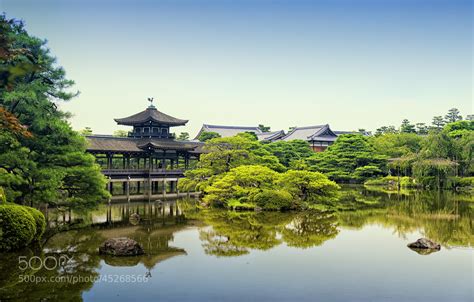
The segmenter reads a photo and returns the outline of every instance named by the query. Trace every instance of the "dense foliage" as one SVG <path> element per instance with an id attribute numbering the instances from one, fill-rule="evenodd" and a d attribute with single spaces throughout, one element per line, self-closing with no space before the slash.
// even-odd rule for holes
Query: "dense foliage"
<path id="1" fill-rule="evenodd" d="M 423 139 L 423 137 L 414 133 L 387 133 L 387 134 L 375 136 L 369 138 L 369 142 L 373 147 L 378 154 L 389 156 L 391 158 L 396 158 L 419 152 L 421 148 L 421 142 Z"/>
<path id="2" fill-rule="evenodd" d="M 0 251 L 7 251 L 21 248 L 31 243 L 32 241 L 40 238 L 44 231 L 45 223 L 45 219 L 42 213 L 30 208 L 18 205 L 10 204 L 0 205 Z"/>
<path id="3" fill-rule="evenodd" d="M 247 166 L 243 165 L 231 170 L 215 181 L 204 190 L 206 194 L 203 201 L 212 205 L 222 206 L 230 208 L 254 208 L 257 206 L 267 210 L 280 210 L 297 209 L 309 207 L 318 203 L 330 202 L 337 196 L 338 186 L 321 173 L 306 171 L 298 171 L 290 170 L 284 173 L 278 173 L 266 167 L 260 166 Z"/>
<path id="4" fill-rule="evenodd" d="M 446 188 L 464 186 L 467 182 L 462 181 L 460 177 L 468 177 L 474 175 L 474 164 L 473 160 L 474 150 L 474 121 L 460 120 L 451 123 L 445 124 L 443 128 L 437 129 L 432 129 L 427 135 L 423 136 L 412 134 L 399 133 L 379 135 L 371 138 L 370 141 L 379 154 L 387 155 L 392 158 L 389 166 L 390 170 L 389 173 L 393 175 L 411 177 L 412 181 L 404 184 L 416 184 L 421 187 L 438 188 Z M 368 184 L 374 184 L 373 180 Z M 384 183 L 382 179 L 379 183 Z M 401 182 L 399 186 L 404 186 Z"/>
<path id="5" fill-rule="evenodd" d="M 39 241 L 44 233 L 46 228 L 46 220 L 44 215 L 40 211 L 36 209 L 31 207 L 26 206 L 22 208 L 24 208 L 28 211 L 35 221 L 36 230 L 35 234 L 33 238 L 33 241 Z"/>
<path id="6" fill-rule="evenodd" d="M 208 132 L 204 131 L 199 135 L 198 140 L 202 142 L 205 142 L 212 139 L 221 137 L 218 133 L 214 132 Z"/>
<path id="7" fill-rule="evenodd" d="M 308 145 L 297 141 L 289 143 L 285 142 L 262 144 L 249 134 L 244 133 L 233 137 L 223 138 L 215 138 L 207 141 L 197 169 L 186 172 L 186 178 L 182 179 L 179 184 L 181 191 L 200 191 L 205 193 L 204 202 L 214 206 L 222 206 L 230 208 L 253 208 L 258 207 L 269 210 L 284 209 L 294 209 L 320 202 L 331 200 L 338 188 L 336 184 L 320 173 L 305 171 L 286 170 L 291 166 L 291 153 L 299 160 L 309 156 L 311 151 Z M 282 165 L 281 160 L 288 165 Z"/>
<path id="8" fill-rule="evenodd" d="M 272 154 L 277 157 L 281 164 L 288 168 L 295 169 L 302 169 L 306 168 L 304 160 L 314 154 L 310 148 L 307 142 L 300 140 L 295 140 L 291 141 L 279 141 L 265 144 L 264 148 Z"/>
<path id="9" fill-rule="evenodd" d="M 92 155 L 85 153 L 85 139 L 72 129 L 67 121 L 68 114 L 57 109 L 56 102 L 67 101 L 78 94 L 67 91 L 74 83 L 65 77 L 65 71 L 57 65 L 55 59 L 46 47 L 46 42 L 30 35 L 26 32 L 21 22 L 6 19 L 5 16 L 0 16 L 1 35 L 0 68 L 0 115 L 7 117 L 0 126 L 0 186 L 4 187 L 8 200 L 23 204 L 34 204 L 42 202 L 55 202 L 61 200 L 77 203 L 94 203 L 108 196 L 105 190 L 105 181 Z"/>
<path id="10" fill-rule="evenodd" d="M 361 182 L 368 178 L 375 177 L 386 173 L 387 157 L 376 153 L 374 148 L 369 142 L 368 138 L 359 134 L 346 134 L 339 137 L 333 145 L 329 146 L 327 150 L 323 152 L 317 153 L 307 159 L 307 162 L 310 170 L 325 173 L 331 180 L 346 182 Z"/>
<path id="11" fill-rule="evenodd" d="M 211 205 L 237 209 L 248 209 L 258 207 L 268 210 L 297 209 L 331 204 L 334 209 L 338 206 L 331 203 L 338 187 L 331 181 L 356 183 L 365 182 L 371 185 L 383 185 L 395 188 L 404 187 L 418 187 L 441 188 L 464 186 L 470 186 L 470 182 L 461 178 L 473 175 L 474 133 L 474 121 L 458 121 L 444 125 L 442 129 L 427 128 L 425 134 L 420 135 L 420 122 L 416 128 L 411 127 L 408 121 L 404 121 L 400 130 L 389 131 L 372 136 L 367 136 L 360 134 L 341 134 L 336 141 L 323 152 L 314 153 L 306 141 L 259 142 L 254 135 L 243 133 L 233 137 L 208 139 L 204 147 L 204 153 L 197 169 L 186 172 L 186 177 L 180 181 L 180 191 L 201 191 L 204 195 L 204 202 Z"/>

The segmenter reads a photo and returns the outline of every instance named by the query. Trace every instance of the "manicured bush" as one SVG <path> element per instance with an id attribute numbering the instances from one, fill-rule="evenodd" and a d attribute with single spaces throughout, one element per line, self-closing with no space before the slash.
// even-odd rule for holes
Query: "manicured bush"
<path id="1" fill-rule="evenodd" d="M 290 170 L 281 174 L 278 182 L 280 187 L 291 194 L 296 199 L 312 204 L 319 202 L 327 202 L 334 201 L 338 196 L 338 190 L 341 188 L 333 181 L 329 180 L 327 176 L 321 173 L 317 172 L 294 170 Z"/>
<path id="2" fill-rule="evenodd" d="M 4 205 L 0 205 L 0 250 L 7 251 L 17 249 L 26 246 L 34 239 L 36 232 L 36 223 L 34 218 L 26 208 L 22 206 L 10 204 L 6 204 Z"/>
<path id="3" fill-rule="evenodd" d="M 384 173 L 383 172 L 379 167 L 372 165 L 367 165 L 360 167 L 356 168 L 354 173 L 353 174 L 356 178 L 357 180 L 361 180 L 375 177 L 380 176 Z"/>
<path id="4" fill-rule="evenodd" d="M 228 202 L 233 200 L 237 200 L 241 203 L 251 203 L 255 195 L 266 189 L 270 190 L 273 189 L 276 180 L 279 174 L 267 167 L 254 165 L 250 165 L 248 166 L 241 166 L 232 169 L 211 185 L 205 189 L 206 196 L 203 199 L 204 202 L 213 206 L 220 207 L 218 206 L 229 207 Z"/>
<path id="5" fill-rule="evenodd" d="M 227 208 L 234 210 L 252 210 L 255 208 L 255 204 L 251 203 L 247 203 L 246 201 L 241 199 L 242 200 L 232 199 L 227 202 Z"/>
<path id="6" fill-rule="evenodd" d="M 289 210 L 294 206 L 293 202 L 294 198 L 289 192 L 282 190 L 265 190 L 260 193 L 256 194 L 253 199 L 256 205 L 266 210 L 272 210 L 276 211 L 281 210 Z"/>
<path id="7" fill-rule="evenodd" d="M 36 231 L 33 241 L 39 241 L 44 233 L 46 226 L 46 220 L 43 214 L 38 210 L 34 208 L 30 207 L 25 207 L 25 208 L 33 217 L 35 219 Z"/>

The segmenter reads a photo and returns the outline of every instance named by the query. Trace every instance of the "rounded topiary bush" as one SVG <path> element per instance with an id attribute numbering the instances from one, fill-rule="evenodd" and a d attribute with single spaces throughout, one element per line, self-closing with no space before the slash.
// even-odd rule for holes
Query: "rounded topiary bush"
<path id="1" fill-rule="evenodd" d="M 7 205 L 0 205 L 0 250 L 7 251 L 17 249 L 28 245 L 33 239 L 36 233 L 36 224 L 35 220 L 28 210 L 24 206 L 5 204 Z"/>
<path id="2" fill-rule="evenodd" d="M 265 190 L 260 193 L 256 194 L 253 199 L 254 203 L 258 206 L 266 210 L 290 210 L 293 206 L 293 199 L 292 195 L 288 192 L 283 190 Z"/>
<path id="3" fill-rule="evenodd" d="M 34 208 L 30 207 L 24 207 L 33 217 L 35 221 L 36 228 L 36 232 L 34 236 L 33 241 L 39 241 L 44 233 L 45 232 L 46 224 L 46 220 L 44 215 L 38 210 Z"/>

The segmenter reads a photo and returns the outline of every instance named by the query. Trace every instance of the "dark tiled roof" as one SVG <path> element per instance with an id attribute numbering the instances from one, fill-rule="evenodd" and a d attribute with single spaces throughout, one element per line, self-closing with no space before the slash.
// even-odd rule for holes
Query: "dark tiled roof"
<path id="1" fill-rule="evenodd" d="M 151 138 L 138 138 L 118 137 L 98 135 L 91 136 L 87 136 L 86 138 L 88 146 L 87 151 L 106 152 L 106 151 L 113 152 L 144 152 L 147 147 L 151 147 L 156 149 L 165 150 L 196 151 L 195 149 L 200 146 L 200 143 L 185 141 L 179 141 Z"/>
<path id="2" fill-rule="evenodd" d="M 334 142 L 339 135 L 348 134 L 361 134 L 356 131 L 335 131 L 331 130 L 329 124 L 320 125 L 305 127 L 297 127 L 290 132 L 285 136 L 280 139 L 287 141 L 298 139 L 308 141 Z M 362 135 L 370 135 L 370 132 L 366 132 Z"/>
<path id="3" fill-rule="evenodd" d="M 269 141 L 274 141 L 279 139 L 285 136 L 285 132 L 282 130 L 279 131 L 267 132 L 265 132 L 256 134 L 258 139 L 258 140 Z"/>
<path id="4" fill-rule="evenodd" d="M 143 152 L 143 149 L 138 148 L 137 143 L 137 139 L 121 137 L 105 136 L 95 136 L 86 136 L 87 144 L 87 151 L 105 151 L 118 152 L 122 151 L 131 152 Z"/>
<path id="5" fill-rule="evenodd" d="M 203 124 L 203 125 L 196 137 L 196 139 L 198 139 L 202 132 L 213 132 L 217 133 L 222 137 L 229 137 L 234 136 L 240 133 L 249 132 L 253 132 L 256 134 L 262 133 L 262 131 L 257 127 L 234 126 L 212 125 L 206 124 Z"/>
<path id="6" fill-rule="evenodd" d="M 178 141 L 162 139 L 146 138 L 147 139 L 142 139 L 138 140 L 137 145 L 140 149 L 144 149 L 148 147 L 151 147 L 155 149 L 168 150 L 194 150 L 198 145 L 198 144 L 190 142 L 184 141 Z"/>
<path id="7" fill-rule="evenodd" d="M 143 111 L 125 118 L 115 119 L 116 122 L 121 125 L 132 125 L 141 124 L 152 121 L 157 123 L 164 124 L 172 126 L 177 126 L 184 125 L 189 121 L 175 118 L 159 111 L 153 106 L 149 106 L 146 110 Z"/>
<path id="8" fill-rule="evenodd" d="M 326 130 L 330 130 L 329 125 L 327 124 L 325 125 L 319 125 L 304 127 L 296 127 L 285 136 L 280 139 L 282 140 L 289 141 L 298 139 L 308 141 L 315 140 L 316 137 L 326 132 Z M 334 141 L 337 137 L 335 134 L 334 136 Z"/>

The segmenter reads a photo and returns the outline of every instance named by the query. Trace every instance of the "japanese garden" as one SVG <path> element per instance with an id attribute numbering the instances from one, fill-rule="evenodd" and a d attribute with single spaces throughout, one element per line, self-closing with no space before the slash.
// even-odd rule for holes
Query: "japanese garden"
<path id="1" fill-rule="evenodd" d="M 396 300 L 467 301 L 472 297 L 472 280 L 473 222 L 474 196 L 474 114 L 447 106 L 430 120 L 409 120 L 402 116 L 398 125 L 386 124 L 383 117 L 377 117 L 378 127 L 372 131 L 353 124 L 350 129 L 334 130 L 330 114 L 327 121 L 315 121 L 316 126 L 291 127 L 287 130 L 275 129 L 256 119 L 255 126 L 203 125 L 196 135 L 178 129 L 188 124 L 186 107 L 179 118 L 165 113 L 169 108 L 156 99 L 130 100 L 136 109 L 125 117 L 115 104 L 107 107 L 117 118 L 100 122 L 123 127 L 111 134 L 96 134 L 93 127 L 78 129 L 71 124 L 72 114 L 61 107 L 66 103 L 81 102 L 78 86 L 69 76 L 47 41 L 30 33 L 22 21 L 4 13 L 0 21 L 0 300 L 61 301 L 129 300 L 133 297 L 142 300 L 196 301 L 271 300 L 280 297 L 282 301 L 320 299 L 328 301 L 385 300 L 388 296 Z M 420 237 L 438 246 L 428 248 L 406 245 Z M 126 247 L 113 248 L 121 239 L 134 246 L 126 255 L 119 255 Z M 365 277 L 369 286 L 356 276 L 362 268 L 367 269 Z M 417 293 L 433 289 L 433 296 Z M 209 119 L 221 109 L 215 107 L 215 112 L 207 112 Z M 340 296 L 337 290 L 347 290 L 347 296 Z M 384 277 L 392 286 L 379 284 Z"/>

